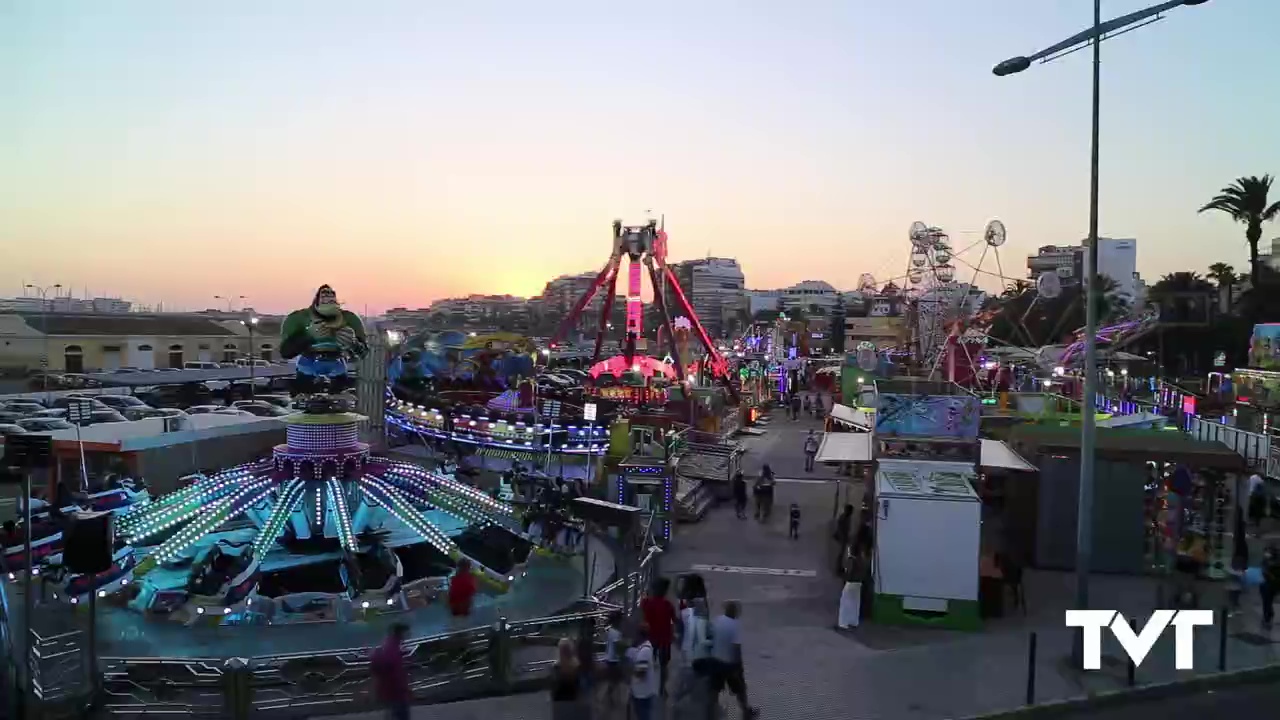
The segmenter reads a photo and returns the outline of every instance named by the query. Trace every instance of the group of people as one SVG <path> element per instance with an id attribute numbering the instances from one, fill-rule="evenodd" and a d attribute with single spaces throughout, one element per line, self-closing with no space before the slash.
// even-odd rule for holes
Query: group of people
<path id="1" fill-rule="evenodd" d="M 822 395 L 816 394 L 811 395 L 807 394 L 802 395 L 792 392 L 785 406 L 792 421 L 797 421 L 803 416 L 810 416 L 814 419 L 822 419 L 829 409 Z"/>
<path id="2" fill-rule="evenodd" d="M 739 627 L 741 608 L 737 602 L 725 602 L 722 614 L 711 617 L 702 579 L 691 575 L 682 587 L 679 611 L 669 598 L 670 581 L 659 577 L 640 604 L 638 622 L 630 625 L 619 610 L 609 616 L 603 667 L 598 674 L 584 664 L 583 654 L 573 641 L 566 638 L 560 642 L 553 670 L 551 696 L 554 719 L 573 720 L 588 718 L 597 707 L 610 714 L 625 710 L 633 720 L 649 720 L 654 717 L 657 706 L 670 696 L 674 708 L 693 720 L 710 720 L 716 716 L 720 696 L 727 688 L 737 699 L 745 717 L 754 717 L 758 712 L 748 704 Z"/>
<path id="3" fill-rule="evenodd" d="M 770 520 L 774 502 L 777 480 L 771 466 L 766 463 L 752 485 L 751 491 L 754 501 L 754 519 L 766 524 Z M 740 470 L 733 476 L 732 487 L 736 518 L 745 520 L 748 501 L 748 489 L 745 474 Z M 792 503 L 789 509 L 789 538 L 798 540 L 799 534 L 801 512 L 798 503 Z"/>

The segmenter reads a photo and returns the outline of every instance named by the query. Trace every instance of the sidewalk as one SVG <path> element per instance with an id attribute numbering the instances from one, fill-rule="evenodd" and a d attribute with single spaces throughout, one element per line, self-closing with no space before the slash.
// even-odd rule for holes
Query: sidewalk
<path id="1" fill-rule="evenodd" d="M 1124 655 L 1112 637 L 1104 639 L 1104 669 L 1086 674 L 1072 669 L 1067 661 L 1072 635 L 1063 625 L 1063 612 L 1073 599 L 1072 574 L 1028 571 L 1025 578 L 1029 613 L 990 621 L 981 633 L 967 633 L 867 624 L 848 633 L 834 630 L 841 581 L 832 574 L 832 549 L 829 534 L 834 492 L 836 475 L 821 467 L 814 474 L 803 471 L 802 443 L 806 431 L 820 424 L 808 418 L 793 422 L 779 416 L 764 435 L 743 440 L 748 449 L 743 469 L 750 475 L 767 461 L 785 482 L 779 483 L 772 521 L 738 520 L 728 506 L 714 509 L 698 524 L 679 526 L 671 551 L 662 557 L 662 569 L 668 576 L 694 569 L 705 576 L 713 605 L 732 598 L 742 601 L 744 654 L 751 699 L 765 718 L 803 717 L 807 720 L 945 720 L 1016 708 L 1025 701 L 1030 633 L 1037 633 L 1036 700 L 1042 702 L 1119 689 L 1127 685 Z M 545 694 L 414 708 L 413 717 L 440 720 L 541 720 L 551 715 Z M 1144 577 L 1094 576 L 1090 587 L 1094 607 L 1111 607 L 1143 623 L 1158 598 L 1153 579 Z M 1138 684 L 1166 682 L 1190 675 L 1217 671 L 1219 632 L 1206 628 L 1196 633 L 1197 671 L 1174 671 L 1172 633 L 1161 639 L 1136 675 Z M 1249 596 L 1250 609 L 1232 619 L 1227 644 L 1229 669 L 1240 669 L 1280 661 L 1280 645 L 1258 634 L 1257 597 Z M 787 510 L 793 501 L 802 509 L 801 539 L 787 539 Z M 373 720 L 379 713 L 349 716 Z M 734 708 L 725 717 L 738 718 Z"/>

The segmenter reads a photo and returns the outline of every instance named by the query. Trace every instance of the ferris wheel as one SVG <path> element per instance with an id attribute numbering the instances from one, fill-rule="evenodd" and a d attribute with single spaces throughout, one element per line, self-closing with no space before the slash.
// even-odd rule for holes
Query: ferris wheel
<path id="1" fill-rule="evenodd" d="M 978 346 L 988 343 L 984 327 L 973 326 L 988 295 L 980 286 L 990 286 L 998 279 L 1001 291 L 1014 280 L 1005 277 L 999 253 L 1008 238 L 1005 226 L 1000 220 L 990 220 L 978 240 L 957 251 L 949 234 L 939 227 L 916 221 L 909 228 L 910 253 L 905 274 L 904 296 L 908 299 L 912 334 L 912 348 L 922 368 L 928 367 L 930 377 L 937 375 L 946 352 L 963 352 L 971 356 Z M 970 276 L 967 283 L 958 278 L 962 274 Z"/>

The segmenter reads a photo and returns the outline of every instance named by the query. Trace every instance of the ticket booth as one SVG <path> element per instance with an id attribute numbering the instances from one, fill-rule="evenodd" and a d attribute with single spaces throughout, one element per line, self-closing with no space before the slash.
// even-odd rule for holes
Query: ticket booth
<path id="1" fill-rule="evenodd" d="M 653 538 L 664 547 L 670 542 L 674 520 L 674 479 L 665 460 L 631 455 L 618 464 L 615 494 L 615 503 L 640 508 L 644 516 L 653 516 Z"/>

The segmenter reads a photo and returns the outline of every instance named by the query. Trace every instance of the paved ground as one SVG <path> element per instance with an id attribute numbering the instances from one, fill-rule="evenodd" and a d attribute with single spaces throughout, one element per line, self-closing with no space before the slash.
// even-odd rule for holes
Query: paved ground
<path id="1" fill-rule="evenodd" d="M 1078 713 L 1059 716 L 1060 720 L 1215 720 L 1228 718 L 1255 719 L 1275 717 L 1280 706 L 1280 683 L 1230 688 L 1222 691 L 1209 691 L 1192 696 L 1179 697 L 1102 710 L 1084 711 Z"/>
<path id="2" fill-rule="evenodd" d="M 807 430 L 820 428 L 814 419 L 793 422 L 779 416 L 765 435 L 744 440 L 749 449 L 744 468 L 750 474 L 768 461 L 780 479 L 774 517 L 768 524 L 736 519 L 731 508 L 714 508 L 700 523 L 678 527 L 672 550 L 663 557 L 662 570 L 669 575 L 696 568 L 707 578 L 712 602 L 735 599 L 742 601 L 746 670 L 752 698 L 765 718 L 795 716 L 799 707 L 808 719 L 941 720 L 1013 708 L 1024 704 L 1030 632 L 1037 633 L 1039 651 L 1034 661 L 1037 701 L 1071 698 L 1125 686 L 1125 665 L 1117 662 L 1086 675 L 1070 668 L 1067 661 L 1071 637 L 1062 625 L 1063 611 L 1072 597 L 1069 574 L 1029 572 L 1026 577 L 1029 613 L 990 622 L 980 634 L 866 625 L 848 633 L 834 630 L 840 582 L 834 577 L 830 522 L 845 493 L 858 498 L 860 486 L 842 490 L 832 470 L 804 471 L 801 447 Z M 538 720 L 551 716 L 545 696 L 526 696 L 416 708 L 413 717 L 443 720 Z M 1150 578 L 1098 576 L 1093 579 L 1092 596 L 1096 607 L 1113 607 L 1141 620 L 1156 604 L 1157 592 Z M 1258 635 L 1255 607 L 1233 618 L 1227 644 L 1229 668 L 1235 669 L 1278 661 L 1275 641 Z M 1170 681 L 1188 673 L 1172 669 L 1172 637 L 1158 644 L 1136 676 L 1139 683 Z M 1218 633 L 1204 630 L 1196 635 L 1198 666 L 1203 673 L 1217 670 Z M 802 508 L 801 539 L 787 539 L 786 510 L 793 501 Z M 1108 657 L 1121 657 L 1113 642 L 1103 646 Z M 1146 717 L 1127 710 L 1126 718 Z"/>

